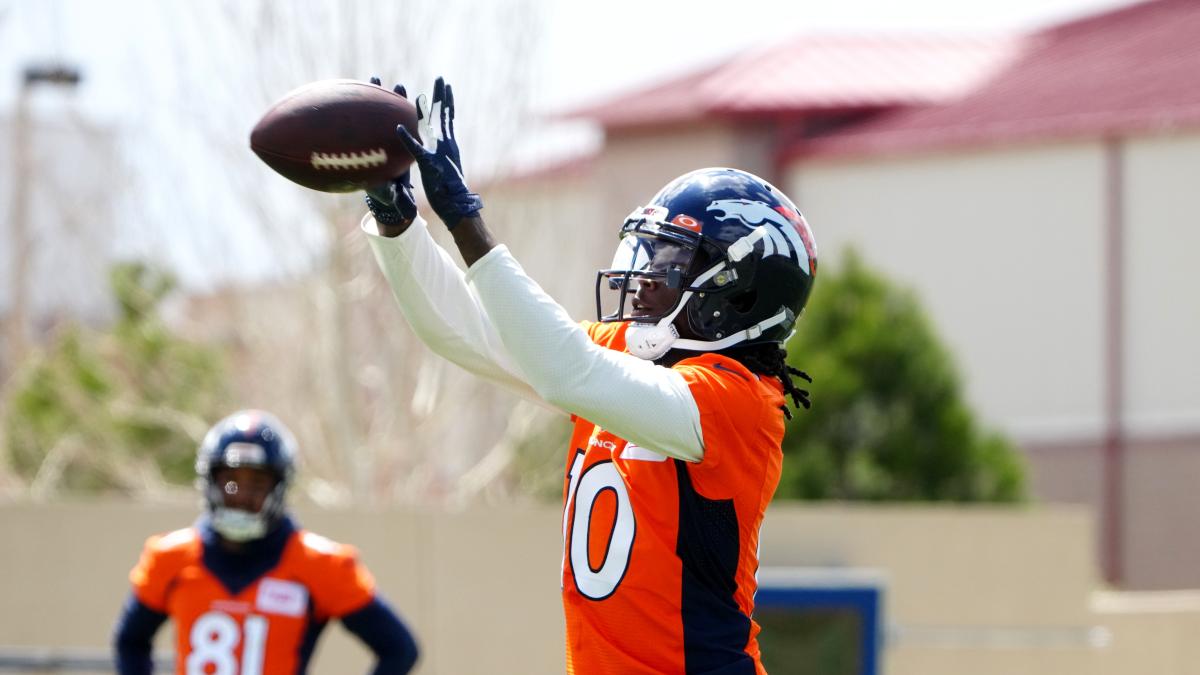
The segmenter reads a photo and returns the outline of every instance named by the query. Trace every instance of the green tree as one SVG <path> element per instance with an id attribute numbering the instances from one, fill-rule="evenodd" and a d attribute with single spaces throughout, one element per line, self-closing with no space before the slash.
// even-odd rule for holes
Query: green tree
<path id="1" fill-rule="evenodd" d="M 189 342 L 174 335 L 157 314 L 160 303 L 175 288 L 174 278 L 139 263 L 115 265 L 110 276 L 119 316 L 108 332 L 99 332 L 73 326 L 64 329 L 23 368 L 11 393 L 4 425 L 12 468 L 28 483 L 32 492 L 119 490 L 129 492 L 152 490 L 166 483 L 184 484 L 191 480 L 195 446 L 220 407 L 224 388 L 220 354 L 214 348 Z"/>
<path id="2" fill-rule="evenodd" d="M 812 409 L 794 416 L 784 441 L 785 458 L 778 496 L 804 499 L 992 501 L 1015 501 L 1024 498 L 1024 470 L 1020 457 L 1002 436 L 982 430 L 965 402 L 955 365 L 911 292 L 896 288 L 867 268 L 856 254 L 849 252 L 837 271 L 824 270 L 803 320 L 788 346 L 789 362 L 814 376 Z"/>

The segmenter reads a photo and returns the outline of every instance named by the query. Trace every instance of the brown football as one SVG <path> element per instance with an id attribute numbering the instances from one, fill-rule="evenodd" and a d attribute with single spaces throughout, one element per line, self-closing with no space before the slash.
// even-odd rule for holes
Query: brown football
<path id="1" fill-rule="evenodd" d="M 349 192 L 384 183 L 402 173 L 412 163 L 412 157 L 397 136 L 396 127 L 401 123 L 418 139 L 416 109 L 408 100 L 392 91 L 370 83 L 346 79 L 316 81 L 291 91 L 269 108 L 253 129 L 250 136 L 251 149 L 272 169 L 295 183 L 322 192 Z"/>

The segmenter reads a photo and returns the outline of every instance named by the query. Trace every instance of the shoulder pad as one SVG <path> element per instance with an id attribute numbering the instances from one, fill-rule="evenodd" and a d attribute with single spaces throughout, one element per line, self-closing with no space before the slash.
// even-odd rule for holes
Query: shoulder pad
<path id="1" fill-rule="evenodd" d="M 163 534 L 150 537 L 146 542 L 146 548 L 157 553 L 167 553 L 182 552 L 190 549 L 199 543 L 199 534 L 192 526 Z"/>

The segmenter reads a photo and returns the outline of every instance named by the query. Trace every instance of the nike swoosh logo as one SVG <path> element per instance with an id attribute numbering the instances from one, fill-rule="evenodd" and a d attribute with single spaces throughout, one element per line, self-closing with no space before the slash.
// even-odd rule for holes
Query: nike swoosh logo
<path id="1" fill-rule="evenodd" d="M 749 381 L 743 374 L 724 366 L 719 363 L 715 363 L 712 368 L 724 371 L 734 375 L 744 380 Z"/>

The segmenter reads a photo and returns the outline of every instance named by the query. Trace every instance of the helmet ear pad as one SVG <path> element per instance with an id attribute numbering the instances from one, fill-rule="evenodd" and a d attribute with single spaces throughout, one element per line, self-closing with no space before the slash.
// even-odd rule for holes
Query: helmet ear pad
<path id="1" fill-rule="evenodd" d="M 794 319 L 766 330 L 753 342 L 784 342 L 791 332 L 794 320 L 806 303 L 807 293 L 799 298 L 794 289 L 808 287 L 802 271 L 783 256 L 762 256 L 753 254 L 729 266 L 737 278 L 722 287 L 710 280 L 703 291 L 696 292 L 690 300 L 686 313 L 691 330 L 706 340 L 718 340 L 745 328 L 751 317 L 768 317 L 787 307 Z M 770 284 L 758 283 L 760 278 L 772 280 Z"/>
<path id="2" fill-rule="evenodd" d="M 742 315 L 750 314 L 757 305 L 758 299 L 758 293 L 757 289 L 750 289 L 739 294 L 731 296 L 728 302 L 733 311 Z"/>

